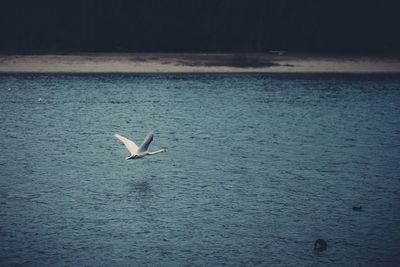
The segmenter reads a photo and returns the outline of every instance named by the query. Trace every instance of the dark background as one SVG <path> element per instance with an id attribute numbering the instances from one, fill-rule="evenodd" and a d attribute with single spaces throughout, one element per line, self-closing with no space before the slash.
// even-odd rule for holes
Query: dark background
<path id="1" fill-rule="evenodd" d="M 400 53 L 400 11 L 398 1 L 392 0 L 337 1 L 311 0 L 148 0 L 137 1 L 133 0 L 79 0 L 6 0 L 0 2 L 0 53 L 90 52 L 260 52 L 272 50 L 286 50 L 298 52 L 393 53 Z"/>

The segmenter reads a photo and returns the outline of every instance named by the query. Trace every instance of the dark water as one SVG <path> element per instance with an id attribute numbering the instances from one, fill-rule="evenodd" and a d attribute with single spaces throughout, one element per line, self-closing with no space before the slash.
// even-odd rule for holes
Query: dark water
<path id="1" fill-rule="evenodd" d="M 400 81 L 399 77 L 219 75 L 47 75 L 0 75 L 0 265 L 55 266 L 222 266 L 394 266 L 400 262 Z M 152 148 L 168 147 L 168 153 L 135 161 L 124 160 L 129 153 L 113 136 L 117 132 L 140 143 L 149 130 L 156 132 Z M 328 249 L 319 253 L 314 252 L 313 245 L 317 237 L 328 241 Z M 363 212 L 352 211 L 352 206 L 363 206 Z"/>

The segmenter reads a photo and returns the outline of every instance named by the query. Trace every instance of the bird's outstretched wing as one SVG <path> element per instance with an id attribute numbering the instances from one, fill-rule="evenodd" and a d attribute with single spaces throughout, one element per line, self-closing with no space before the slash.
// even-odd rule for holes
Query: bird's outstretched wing
<path id="1" fill-rule="evenodd" d="M 146 137 L 143 142 L 140 146 L 138 150 L 138 154 L 139 153 L 147 151 L 149 146 L 153 139 L 153 134 L 151 131 Z"/>
<path id="2" fill-rule="evenodd" d="M 137 155 L 138 153 L 138 146 L 132 141 L 118 134 L 113 135 L 122 142 L 130 152 L 132 156 L 133 155 Z"/>

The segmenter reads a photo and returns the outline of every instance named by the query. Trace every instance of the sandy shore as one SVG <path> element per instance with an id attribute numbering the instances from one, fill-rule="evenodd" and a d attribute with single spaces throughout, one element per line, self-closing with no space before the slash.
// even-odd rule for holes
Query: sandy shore
<path id="1" fill-rule="evenodd" d="M 385 57 L 363 56 L 309 55 L 288 53 L 281 55 L 274 53 L 242 54 L 161 54 L 153 53 L 149 54 L 141 53 L 107 54 L 99 53 L 39 55 L 0 55 L 0 73 L 209 73 L 328 73 L 349 73 L 372 74 L 386 73 L 391 74 L 400 74 L 400 56 Z"/>

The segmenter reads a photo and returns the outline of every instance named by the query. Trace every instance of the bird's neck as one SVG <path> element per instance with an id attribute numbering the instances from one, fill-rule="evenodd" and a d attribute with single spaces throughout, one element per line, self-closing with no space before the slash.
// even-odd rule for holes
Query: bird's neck
<path id="1" fill-rule="evenodd" d="M 154 155 L 165 152 L 167 151 L 165 149 L 161 149 L 156 151 L 151 152 L 147 152 L 148 155 Z"/>

